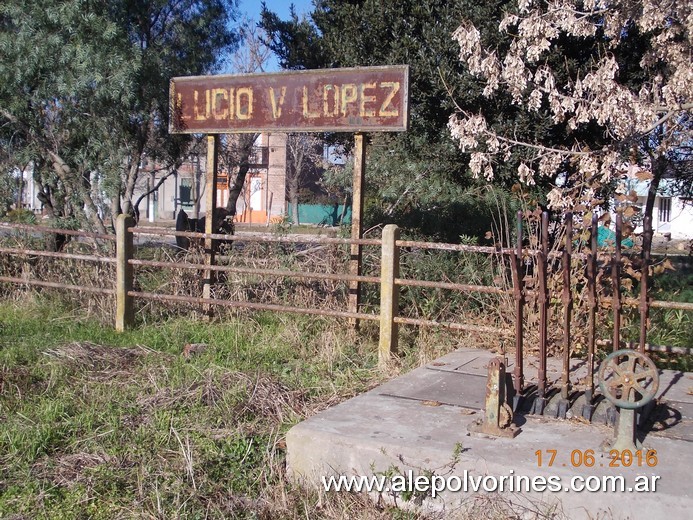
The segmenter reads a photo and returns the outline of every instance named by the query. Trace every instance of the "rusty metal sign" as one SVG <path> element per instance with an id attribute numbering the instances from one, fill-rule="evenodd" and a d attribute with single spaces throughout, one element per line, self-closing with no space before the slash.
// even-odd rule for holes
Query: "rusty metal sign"
<path id="1" fill-rule="evenodd" d="M 278 130 L 310 132 L 339 131 L 346 132 L 405 131 L 408 126 L 408 65 L 379 67 L 328 69 L 261 74 L 226 75 L 173 78 L 170 84 L 170 105 L 171 115 L 169 129 L 170 133 L 234 133 Z"/>

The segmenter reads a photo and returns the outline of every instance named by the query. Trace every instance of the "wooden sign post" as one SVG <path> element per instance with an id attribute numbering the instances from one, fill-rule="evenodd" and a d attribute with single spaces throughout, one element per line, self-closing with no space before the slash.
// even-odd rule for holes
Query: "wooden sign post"
<path id="1" fill-rule="evenodd" d="M 217 202 L 216 189 L 218 174 L 219 136 L 215 134 L 209 134 L 207 138 L 206 181 L 206 203 L 205 234 L 211 234 L 216 232 L 214 225 L 214 217 Z M 203 276 L 203 298 L 208 299 L 212 298 L 212 287 L 215 281 L 216 273 L 213 269 L 205 269 Z M 215 247 L 214 240 L 206 237 L 204 241 L 205 259 L 205 265 L 210 267 L 214 265 L 215 261 Z M 204 304 L 203 308 L 206 314 L 211 315 L 212 306 L 209 304 Z"/>
<path id="2" fill-rule="evenodd" d="M 285 132 L 355 132 L 355 156 L 352 204 L 352 239 L 360 239 L 363 231 L 362 224 L 363 191 L 365 176 L 365 143 L 364 132 L 407 131 L 409 119 L 408 66 L 392 66 L 312 70 L 262 74 L 224 75 L 173 78 L 170 85 L 170 133 L 208 134 L 206 221 L 205 233 L 212 233 L 216 200 L 218 134 L 278 131 Z M 361 244 L 351 244 L 350 273 L 361 275 Z M 360 283 L 351 281 L 349 291 L 349 311 L 358 312 L 360 293 Z M 213 280 L 213 270 L 206 269 L 203 297 L 210 298 Z M 205 240 L 206 266 L 214 265 L 213 240 Z"/>

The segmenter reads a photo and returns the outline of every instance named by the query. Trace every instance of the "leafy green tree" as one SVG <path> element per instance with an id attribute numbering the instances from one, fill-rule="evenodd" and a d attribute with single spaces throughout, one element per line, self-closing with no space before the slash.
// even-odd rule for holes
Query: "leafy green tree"
<path id="1" fill-rule="evenodd" d="M 468 0 L 316 0 L 310 17 L 299 18 L 293 10 L 289 20 L 281 20 L 267 9 L 263 11 L 261 23 L 270 36 L 270 44 L 283 67 L 290 69 L 405 64 L 410 66 L 411 125 L 409 131 L 398 135 L 374 134 L 371 139 L 367 182 L 378 218 L 412 224 L 427 233 L 450 239 L 460 234 L 478 234 L 479 229 L 470 229 L 468 222 L 487 219 L 487 212 L 474 219 L 480 207 L 469 202 L 477 201 L 486 170 L 470 163 L 471 155 L 460 150 L 459 141 L 451 139 L 447 125 L 453 113 L 484 114 L 486 122 L 494 132 L 512 136 L 519 141 L 541 141 L 555 147 L 587 146 L 592 149 L 603 148 L 613 139 L 592 120 L 576 130 L 555 122 L 548 104 L 536 108 L 516 103 L 512 93 L 500 88 L 491 99 L 483 95 L 487 86 L 460 58 L 460 48 L 451 37 L 463 19 L 477 27 L 483 47 L 505 56 L 515 43 L 515 34 L 498 30 L 499 23 L 517 3 L 512 1 L 473 2 Z M 556 82 L 571 77 L 585 77 L 595 56 L 603 49 L 604 35 L 598 31 L 583 39 L 564 33 L 553 40 L 551 50 L 541 58 L 554 70 Z M 516 184 L 518 166 L 534 158 L 530 150 L 515 146 L 494 165 L 493 183 L 507 191 Z M 620 53 L 617 57 L 624 78 L 633 85 L 642 81 L 639 60 L 646 42 L 635 36 L 628 39 L 633 53 Z M 570 171 L 576 166 L 566 159 L 553 176 L 537 176 L 534 184 L 521 188 L 530 203 L 545 203 L 547 194 L 561 178 L 561 170 Z"/>
<path id="2" fill-rule="evenodd" d="M 56 216 L 72 217 L 105 233 L 109 203 L 111 213 L 134 213 L 133 196 L 144 160 L 170 167 L 175 166 L 185 151 L 188 138 L 168 135 L 168 83 L 171 77 L 206 73 L 215 69 L 224 53 L 235 45 L 237 39 L 229 24 L 235 17 L 236 0 L 39 0 L 27 3 L 22 0 L 5 0 L 0 7 L 0 139 L 9 144 L 7 161 L 17 164 L 33 162 L 34 174 L 42 189 L 40 197 L 48 211 Z"/>
<path id="3" fill-rule="evenodd" d="M 451 139 L 446 125 L 456 108 L 455 101 L 477 110 L 484 102 L 481 83 L 466 72 L 459 60 L 459 50 L 451 36 L 464 12 L 484 28 L 488 39 L 493 45 L 507 44 L 506 39 L 498 35 L 496 29 L 505 1 L 473 2 L 466 0 L 352 0 L 348 1 L 318 0 L 309 18 L 299 18 L 293 10 L 289 20 L 280 20 L 276 14 L 264 8 L 261 23 L 270 37 L 269 44 L 278 57 L 282 67 L 291 69 L 409 64 L 410 68 L 410 130 L 401 134 L 371 134 L 366 184 L 371 223 L 393 221 L 448 240 L 457 240 L 460 234 L 485 235 L 466 217 L 478 214 L 478 205 L 467 205 L 478 194 L 479 184 L 469 172 L 468 158 Z M 502 111 L 510 101 L 505 99 L 498 108 L 499 120 L 504 124 L 516 124 L 523 132 L 527 125 L 519 120 L 519 110 Z"/>
<path id="4" fill-rule="evenodd" d="M 516 10 L 509 11 L 499 26 L 499 31 L 514 34 L 513 45 L 503 53 L 484 47 L 480 33 L 470 20 L 463 21 L 453 35 L 460 48 L 460 58 L 472 73 L 485 82 L 484 95 L 490 99 L 510 94 L 515 104 L 531 111 L 550 111 L 551 129 L 565 136 L 562 140 L 548 140 L 546 135 L 519 137 L 489 124 L 485 111 L 473 112 L 460 107 L 457 115 L 450 120 L 451 131 L 462 147 L 472 152 L 471 166 L 490 180 L 507 155 L 520 151 L 525 159 L 516 170 L 519 181 L 532 185 L 542 179 L 563 175 L 566 180 L 547 195 L 549 206 L 557 210 L 591 211 L 604 193 L 604 186 L 618 182 L 624 174 L 624 166 L 650 181 L 644 211 L 645 219 L 651 221 L 657 191 L 662 178 L 675 177 L 690 190 L 693 94 L 691 60 L 693 11 L 690 2 L 624 1 L 610 3 L 578 0 L 538 2 L 522 0 Z M 565 65 L 577 56 L 581 58 L 580 67 Z M 647 231 L 643 251 L 650 248 Z M 582 49 L 580 53 L 569 54 L 572 47 Z M 629 195 L 621 195 L 624 203 Z M 574 42 L 570 48 L 564 42 Z"/>

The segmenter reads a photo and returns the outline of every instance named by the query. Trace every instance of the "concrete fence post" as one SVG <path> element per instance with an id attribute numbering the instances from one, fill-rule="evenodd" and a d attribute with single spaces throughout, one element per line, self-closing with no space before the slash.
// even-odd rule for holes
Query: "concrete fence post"
<path id="1" fill-rule="evenodd" d="M 386 225 L 383 230 L 382 239 L 381 274 L 380 315 L 379 362 L 381 366 L 388 364 L 392 352 L 397 353 L 398 341 L 398 325 L 394 320 L 398 316 L 399 298 L 399 287 L 394 280 L 399 277 L 399 248 L 396 243 L 400 236 L 400 231 L 397 225 Z"/>
<path id="2" fill-rule="evenodd" d="M 134 323 L 134 306 L 133 297 L 127 294 L 133 290 L 133 267 L 128 261 L 133 258 L 133 233 L 127 230 L 134 225 L 134 219 L 128 215 L 122 214 L 117 216 L 116 221 L 116 314 L 115 327 L 118 332 L 121 332 L 128 328 L 132 327 Z"/>

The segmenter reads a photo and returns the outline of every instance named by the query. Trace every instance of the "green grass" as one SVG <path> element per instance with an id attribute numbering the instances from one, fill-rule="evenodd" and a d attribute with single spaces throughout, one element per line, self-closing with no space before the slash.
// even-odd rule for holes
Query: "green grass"
<path id="1" fill-rule="evenodd" d="M 321 495 L 293 484 L 285 475 L 285 434 L 292 425 L 319 411 L 377 384 L 387 376 L 376 369 L 376 346 L 366 330 L 358 337 L 340 322 L 323 318 L 286 316 L 269 313 L 242 314 L 215 321 L 176 318 L 117 334 L 111 327 L 70 308 L 70 301 L 36 292 L 20 302 L 4 301 L 0 309 L 0 518 L 25 519 L 111 519 L 115 518 L 180 519 L 364 519 L 423 520 L 423 514 L 386 507 L 358 494 L 329 493 Z M 405 330 L 402 340 L 402 368 L 407 369 L 443 352 L 423 347 L 434 342 L 441 349 L 436 332 L 429 337 Z M 484 518 L 499 520 L 507 517 L 513 506 L 490 498 L 459 519 Z M 206 344 L 184 355 L 188 343 Z"/>
<path id="2" fill-rule="evenodd" d="M 4 304 L 0 309 L 0 518 L 15 516 L 30 518 L 275 518 L 338 517 L 341 513 L 320 512 L 311 493 L 296 489 L 284 479 L 284 435 L 291 426 L 328 404 L 337 402 L 376 383 L 381 376 L 375 369 L 375 345 L 353 341 L 328 320 L 262 314 L 209 323 L 192 319 L 176 319 L 118 334 L 111 328 L 46 302 Z M 207 347 L 187 358 L 181 355 L 185 343 L 207 343 Z M 374 507 L 360 504 L 360 508 L 375 514 Z"/>

